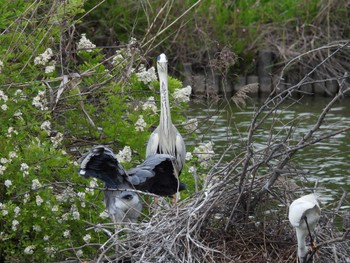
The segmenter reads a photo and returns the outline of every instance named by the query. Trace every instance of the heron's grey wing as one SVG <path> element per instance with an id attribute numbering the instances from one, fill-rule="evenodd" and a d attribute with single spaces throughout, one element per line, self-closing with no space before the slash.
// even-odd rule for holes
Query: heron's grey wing
<path id="1" fill-rule="evenodd" d="M 101 180 L 105 182 L 107 187 L 113 188 L 117 188 L 119 184 L 123 183 L 124 179 L 123 179 L 126 175 L 124 168 L 120 165 L 117 159 L 112 150 L 102 145 L 98 145 L 91 149 L 91 151 L 83 156 L 80 160 L 80 169 L 78 169 L 78 173 L 82 176 L 87 177 L 91 176 Z"/>
<path id="2" fill-rule="evenodd" d="M 129 176 L 128 180 L 136 189 L 152 193 L 163 196 L 169 196 L 174 194 L 178 191 L 180 183 L 179 182 L 176 175 L 176 171 L 174 165 L 175 157 L 165 154 L 154 154 L 156 155 L 151 155 L 139 166 L 128 171 Z M 135 181 L 138 184 L 133 184 Z"/>
<path id="3" fill-rule="evenodd" d="M 153 177 L 154 177 L 154 172 L 153 172 L 151 167 L 137 167 L 135 168 L 129 169 L 127 172 L 129 176 L 128 175 L 127 179 L 132 185 L 136 186 L 144 183 L 149 179 Z"/>
<path id="4" fill-rule="evenodd" d="M 186 147 L 183 139 L 180 133 L 178 131 L 176 137 L 176 142 L 177 158 L 178 165 L 179 171 L 178 169 L 178 174 L 180 174 L 180 173 L 183 168 L 186 158 Z"/>
<path id="5" fill-rule="evenodd" d="M 156 130 L 154 130 L 149 139 L 147 144 L 146 151 L 146 157 L 156 154 L 158 150 L 159 142 L 159 137 L 158 132 L 159 128 L 157 126 Z"/>

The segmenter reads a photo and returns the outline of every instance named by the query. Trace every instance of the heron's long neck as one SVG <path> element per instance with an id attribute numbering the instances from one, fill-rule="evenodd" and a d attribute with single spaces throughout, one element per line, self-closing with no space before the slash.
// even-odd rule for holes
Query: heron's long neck
<path id="1" fill-rule="evenodd" d="M 298 245 L 298 254 L 299 262 L 301 263 L 305 263 L 302 261 L 306 254 L 307 254 L 308 250 L 306 244 L 305 237 L 306 239 L 306 233 L 300 229 L 296 228 L 296 232 Z"/>
<path id="2" fill-rule="evenodd" d="M 168 84 L 167 73 L 163 72 L 160 72 L 159 75 L 160 85 L 161 105 L 160 121 L 159 125 L 161 130 L 163 131 L 169 136 L 167 133 L 172 131 L 172 123 L 171 119 L 169 102 L 168 93 Z"/>

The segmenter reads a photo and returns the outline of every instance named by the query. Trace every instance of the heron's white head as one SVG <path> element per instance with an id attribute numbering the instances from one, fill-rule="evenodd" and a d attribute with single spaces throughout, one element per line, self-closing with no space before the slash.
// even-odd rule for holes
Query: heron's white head
<path id="1" fill-rule="evenodd" d="M 157 66 L 158 74 L 161 75 L 162 73 L 166 73 L 167 75 L 167 65 L 168 61 L 166 55 L 163 53 L 161 54 L 157 57 Z"/>
<path id="2" fill-rule="evenodd" d="M 136 192 L 126 190 L 124 191 L 114 190 L 116 191 L 111 191 L 105 192 L 105 201 L 108 212 L 113 219 L 117 222 L 126 222 L 128 221 L 135 222 L 139 216 L 142 208 L 142 204 L 139 197 Z"/>
<path id="3" fill-rule="evenodd" d="M 166 55 L 163 53 L 161 54 L 157 57 L 157 62 L 161 63 L 164 62 L 168 62 Z"/>

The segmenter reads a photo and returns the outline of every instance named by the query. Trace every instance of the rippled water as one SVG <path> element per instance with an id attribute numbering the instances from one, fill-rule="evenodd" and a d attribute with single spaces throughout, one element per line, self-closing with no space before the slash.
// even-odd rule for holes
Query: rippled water
<path id="1" fill-rule="evenodd" d="M 199 122 L 199 127 L 196 139 L 187 140 L 187 145 L 195 145 L 202 141 L 213 141 L 217 160 L 227 149 L 229 145 L 234 146 L 225 153 L 225 159 L 229 160 L 241 151 L 247 136 L 248 129 L 256 109 L 263 101 L 257 99 L 252 101 L 242 110 L 238 108 L 233 104 L 222 101 L 215 103 L 204 101 L 191 102 L 187 115 L 188 118 L 197 118 Z M 307 176 L 309 186 L 313 186 L 317 180 L 319 187 L 324 188 L 323 193 L 323 201 L 331 200 L 337 200 L 345 189 L 350 194 L 350 179 L 349 175 L 350 167 L 350 131 L 346 133 L 340 134 L 332 138 L 320 142 L 313 146 L 303 149 L 293 158 L 293 162 L 298 164 L 299 169 L 311 171 Z M 273 135 L 272 139 L 276 141 L 284 136 L 291 125 L 295 126 L 292 137 L 297 141 L 316 124 L 315 122 L 325 106 L 330 100 L 330 98 L 307 98 L 302 101 L 289 106 L 285 105 L 283 109 L 276 111 L 274 118 L 269 118 L 264 126 L 259 131 L 254 138 L 254 148 L 258 149 L 266 147 L 269 138 L 272 130 Z M 350 98 L 347 98 L 336 104 L 328 114 L 325 123 L 321 126 L 321 130 L 326 132 L 335 131 L 346 127 L 350 127 Z M 349 209 L 350 207 L 349 201 L 350 197 L 342 208 Z"/>

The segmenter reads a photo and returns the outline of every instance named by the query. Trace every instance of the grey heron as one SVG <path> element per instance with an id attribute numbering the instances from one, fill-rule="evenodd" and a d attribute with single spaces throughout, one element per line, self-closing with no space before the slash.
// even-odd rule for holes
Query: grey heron
<path id="1" fill-rule="evenodd" d="M 309 234 L 312 242 L 311 249 L 315 249 L 315 244 L 313 244 L 311 233 L 315 228 L 320 218 L 321 209 L 320 208 L 320 203 L 318 199 L 319 194 L 313 193 L 308 195 L 303 196 L 297 199 L 292 202 L 289 208 L 289 220 L 292 226 L 295 227 L 298 245 L 298 250 L 297 254 L 299 263 L 303 263 L 308 262 L 310 252 L 306 244 L 305 238 Z"/>
<path id="2" fill-rule="evenodd" d="M 186 149 L 184 141 L 181 135 L 176 128 L 172 122 L 171 118 L 169 102 L 168 89 L 168 68 L 167 63 L 168 63 L 166 55 L 163 53 L 157 57 L 157 69 L 159 78 L 160 88 L 160 98 L 161 104 L 160 121 L 158 126 L 151 135 L 148 142 L 146 150 L 146 157 L 150 156 L 154 154 L 168 154 L 175 157 L 176 164 L 175 164 L 177 175 L 180 175 L 184 165 L 186 156 Z M 180 191 L 184 188 L 184 184 L 178 186 Z"/>
<path id="3" fill-rule="evenodd" d="M 179 183 L 174 165 L 175 161 L 175 157 L 164 154 L 156 154 L 150 156 L 140 165 L 127 171 L 121 166 L 112 150 L 102 145 L 92 147 L 89 153 L 85 154 L 81 159 L 80 168 L 78 171 L 81 176 L 88 177 L 93 177 L 104 181 L 107 189 L 104 192 L 104 199 L 107 210 L 110 216 L 115 223 L 128 221 L 135 222 L 139 216 L 142 208 L 141 200 L 138 195 L 133 189 L 144 191 L 163 196 L 169 196 L 175 194 L 177 191 Z"/>
<path id="4" fill-rule="evenodd" d="M 132 185 L 126 180 L 126 173 L 122 166 L 120 165 L 113 152 L 108 148 L 101 145 L 91 148 L 91 151 L 83 156 L 80 160 L 80 164 L 79 175 L 86 177 L 93 177 L 104 181 L 107 189 L 104 192 L 104 200 L 108 213 L 113 221 L 116 223 L 121 222 L 135 222 L 140 214 L 142 206 L 141 201 L 137 193 L 130 191 L 132 189 Z"/>

